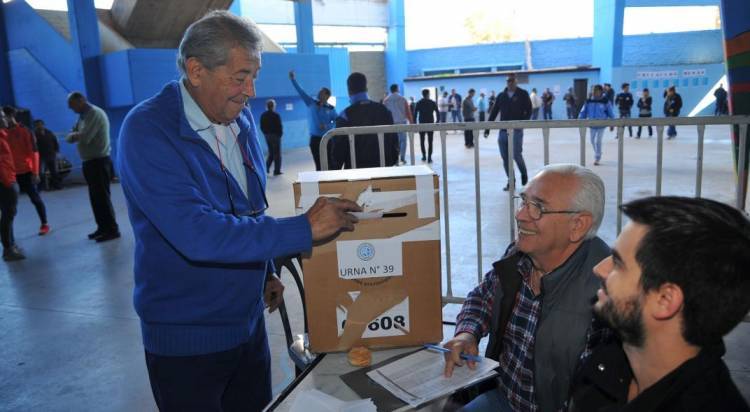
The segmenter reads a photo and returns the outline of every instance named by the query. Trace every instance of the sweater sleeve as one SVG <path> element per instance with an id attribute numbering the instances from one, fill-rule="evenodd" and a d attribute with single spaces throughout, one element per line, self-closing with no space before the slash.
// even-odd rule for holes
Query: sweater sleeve
<path id="1" fill-rule="evenodd" d="M 174 146 L 175 142 L 152 120 L 131 113 L 125 121 L 121 130 L 119 151 L 120 175 L 123 189 L 130 204 L 143 217 L 132 222 L 137 233 L 139 225 L 153 225 L 162 238 L 189 260 L 196 262 L 209 262 L 230 264 L 265 261 L 278 257 L 311 250 L 312 244 L 311 227 L 305 215 L 286 218 L 237 216 L 215 209 L 198 181 L 211 178 L 205 175 L 180 154 Z"/>

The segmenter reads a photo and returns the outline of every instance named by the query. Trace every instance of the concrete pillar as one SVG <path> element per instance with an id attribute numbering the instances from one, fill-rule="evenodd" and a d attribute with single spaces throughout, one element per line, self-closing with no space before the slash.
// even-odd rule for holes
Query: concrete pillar
<path id="1" fill-rule="evenodd" d="M 593 66 L 600 68 L 600 83 L 613 83 L 613 68 L 622 66 L 623 32 L 623 24 L 624 18 L 625 0 L 594 0 L 594 29 L 592 46 L 592 60 Z"/>
<path id="2" fill-rule="evenodd" d="M 385 53 L 385 58 L 386 76 L 388 87 L 392 84 L 398 84 L 402 94 L 404 90 L 403 83 L 403 79 L 407 77 L 408 69 L 407 54 L 405 48 L 405 23 L 404 0 L 389 0 L 389 18 L 388 35 Z"/>
<path id="3" fill-rule="evenodd" d="M 312 0 L 294 0 L 294 12 L 296 29 L 297 45 L 297 52 L 313 54 L 314 50 L 313 19 L 312 6 Z"/>
<path id="4" fill-rule="evenodd" d="M 727 71 L 730 109 L 730 113 L 736 115 L 750 115 L 750 9 L 746 0 L 721 0 L 721 14 L 723 29 Z M 745 200 L 747 196 L 748 178 L 748 162 L 745 162 L 745 175 L 737 177 L 741 188 L 741 208 L 746 208 Z M 739 151 L 739 128 L 735 128 L 733 132 L 733 147 L 735 170 L 738 171 Z M 750 129 L 748 135 L 748 149 L 746 155 L 746 160 L 750 159 Z"/>
<path id="5" fill-rule="evenodd" d="M 4 2 L 0 2 L 0 105 L 11 105 L 15 104 L 12 81 L 11 80 L 8 56 L 9 48 L 7 38 L 4 10 Z"/>
<path id="6" fill-rule="evenodd" d="M 104 108 L 104 98 L 101 83 L 101 78 L 98 57 L 101 53 L 101 49 L 98 28 L 98 21 L 93 0 L 67 0 L 71 41 L 76 59 L 80 64 L 78 71 L 79 77 L 83 82 L 85 90 L 81 90 L 91 102 Z"/>

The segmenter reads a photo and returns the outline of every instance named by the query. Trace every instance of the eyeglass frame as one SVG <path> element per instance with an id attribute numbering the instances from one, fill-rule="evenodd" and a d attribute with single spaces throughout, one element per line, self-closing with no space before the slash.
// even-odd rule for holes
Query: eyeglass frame
<path id="1" fill-rule="evenodd" d="M 544 205 L 532 200 L 528 200 L 523 194 L 513 196 L 513 200 L 521 202 L 520 206 L 515 210 L 519 211 L 524 208 L 527 208 L 529 217 L 535 221 L 541 220 L 546 214 L 573 214 L 582 213 L 586 211 L 580 210 L 546 210 Z M 539 210 L 539 217 L 534 217 L 528 207 L 529 203 L 535 207 Z"/>

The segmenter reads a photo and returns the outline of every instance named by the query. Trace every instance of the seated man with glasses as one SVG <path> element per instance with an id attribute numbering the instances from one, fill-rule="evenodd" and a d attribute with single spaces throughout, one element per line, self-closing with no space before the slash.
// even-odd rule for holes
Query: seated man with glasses
<path id="1" fill-rule="evenodd" d="M 608 331 L 593 324 L 592 303 L 600 284 L 592 268 L 611 251 L 596 234 L 602 220 L 605 196 L 603 181 L 590 170 L 576 165 L 549 165 L 532 179 L 517 198 L 516 220 L 518 231 L 517 238 L 500 261 L 494 263 L 481 284 L 470 292 L 457 318 L 455 337 L 443 346 L 452 350 L 446 357 L 445 375 L 450 376 L 455 366 L 463 366 L 460 353 L 478 354 L 478 341 L 489 334 L 486 356 L 499 362 L 499 376 L 490 389 L 463 407 L 470 411 L 496 410 L 505 411 L 556 411 L 563 407 L 569 392 L 571 379 L 579 362 Z M 468 367 L 476 366 L 469 362 Z"/>
<path id="2" fill-rule="evenodd" d="M 177 60 L 182 79 L 168 83 L 159 93 L 134 107 L 124 120 L 119 140 L 120 174 L 135 239 L 134 271 L 135 275 L 134 306 L 140 318 L 146 364 L 155 401 L 159 411 L 261 411 L 271 400 L 270 354 L 264 320 L 265 306 L 272 311 L 281 303 L 283 287 L 273 273 L 272 259 L 310 251 L 313 243 L 330 240 L 343 230 L 352 230 L 357 218 L 347 212 L 361 210 L 354 202 L 320 197 L 306 214 L 278 219 L 264 214 L 267 207 L 265 165 L 248 101 L 255 96 L 255 81 L 261 66 L 262 35 L 254 24 L 225 11 L 212 11 L 188 27 L 180 44 Z"/>

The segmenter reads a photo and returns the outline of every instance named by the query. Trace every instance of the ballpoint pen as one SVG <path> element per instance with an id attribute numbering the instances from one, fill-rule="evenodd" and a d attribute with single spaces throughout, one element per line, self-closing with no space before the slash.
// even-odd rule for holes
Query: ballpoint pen
<path id="1" fill-rule="evenodd" d="M 431 344 L 425 344 L 424 347 L 425 349 L 432 350 L 444 353 L 451 353 L 451 350 L 443 347 Z M 477 362 L 482 362 L 482 357 L 480 356 L 463 353 L 459 356 L 463 359 L 472 361 Z"/>

